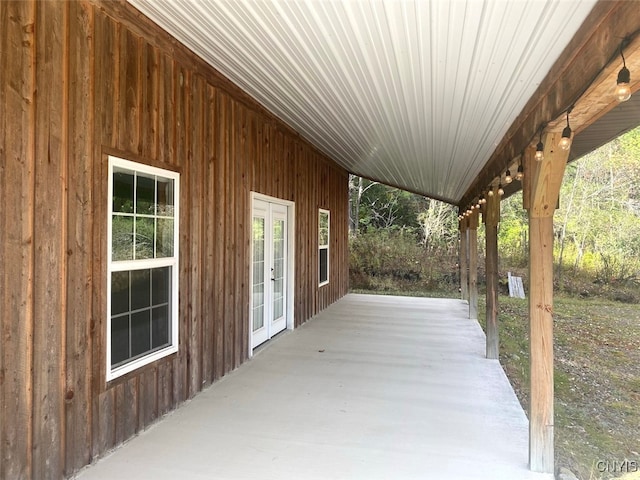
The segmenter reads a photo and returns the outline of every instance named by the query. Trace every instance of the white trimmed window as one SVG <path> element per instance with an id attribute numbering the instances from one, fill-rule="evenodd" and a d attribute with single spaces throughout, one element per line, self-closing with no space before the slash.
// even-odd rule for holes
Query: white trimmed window
<path id="1" fill-rule="evenodd" d="M 106 353 L 108 381 L 177 351 L 178 347 L 178 259 L 179 177 L 178 173 L 109 156 L 108 203 L 107 304 L 107 344 Z"/>
<path id="2" fill-rule="evenodd" d="M 327 210 L 319 209 L 319 278 L 319 287 L 329 283 L 329 249 L 330 227 L 330 212 Z"/>

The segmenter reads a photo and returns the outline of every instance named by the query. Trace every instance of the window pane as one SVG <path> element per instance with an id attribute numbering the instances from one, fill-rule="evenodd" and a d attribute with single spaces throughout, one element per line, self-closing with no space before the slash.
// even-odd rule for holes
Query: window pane
<path id="1" fill-rule="evenodd" d="M 137 176 L 136 195 L 136 214 L 149 215 L 155 215 L 155 177 L 138 174 Z"/>
<path id="2" fill-rule="evenodd" d="M 112 272 L 111 277 L 111 314 L 112 316 L 121 314 L 129 311 L 129 274 L 128 270 L 123 272 Z"/>
<path id="3" fill-rule="evenodd" d="M 134 221 L 133 217 L 116 215 L 112 216 L 112 261 L 133 260 L 133 229 Z"/>
<path id="4" fill-rule="evenodd" d="M 156 250 L 156 258 L 164 258 L 173 256 L 174 224 L 174 219 L 168 219 L 158 218 L 157 221 Z"/>
<path id="5" fill-rule="evenodd" d="M 263 327 L 264 325 L 264 307 L 260 306 L 253 309 L 253 331 L 255 331 Z"/>
<path id="6" fill-rule="evenodd" d="M 129 315 L 119 316 L 111 319 L 111 365 L 114 366 L 130 358 L 129 351 Z"/>
<path id="7" fill-rule="evenodd" d="M 273 303 L 272 307 L 273 311 L 273 316 L 272 320 L 276 320 L 280 318 L 283 314 L 284 292 L 283 293 L 284 281 L 281 279 L 273 282 L 274 287 L 273 298 Z"/>
<path id="8" fill-rule="evenodd" d="M 262 283 L 257 283 L 253 285 L 253 306 L 254 308 L 258 306 L 260 306 L 264 304 L 264 284 Z"/>
<path id="9" fill-rule="evenodd" d="M 108 303 L 110 310 L 108 351 L 111 356 L 111 367 L 116 370 L 111 372 L 109 378 L 114 378 L 131 370 L 132 362 L 144 364 L 150 354 L 173 344 L 174 324 L 172 304 L 177 293 L 173 291 L 178 271 L 174 266 L 165 264 L 177 262 L 177 246 L 175 242 L 178 223 L 174 217 L 179 201 L 177 197 L 179 175 L 167 172 L 161 177 L 156 176 L 156 169 L 115 158 L 109 156 L 109 162 L 112 172 L 110 196 L 109 200 L 112 213 L 110 220 L 110 259 L 113 263 L 107 266 L 110 276 L 110 296 Z M 121 271 L 126 264 L 128 271 Z"/>
<path id="10" fill-rule="evenodd" d="M 260 261 L 262 262 L 254 262 L 253 267 L 253 282 L 254 284 L 263 283 L 264 279 L 264 262 Z"/>
<path id="11" fill-rule="evenodd" d="M 154 258 L 154 240 L 155 218 L 144 218 L 136 217 L 135 252 L 135 259 L 145 259 Z"/>
<path id="12" fill-rule="evenodd" d="M 151 349 L 151 344 L 150 340 L 151 336 L 150 310 L 145 310 L 131 314 L 131 356 L 134 357 L 144 353 Z"/>
<path id="13" fill-rule="evenodd" d="M 329 239 L 329 214 L 326 212 L 319 212 L 319 245 L 328 245 Z"/>
<path id="14" fill-rule="evenodd" d="M 326 282 L 328 279 L 328 249 L 324 248 L 319 250 L 319 268 L 320 272 L 319 279 L 320 283 Z"/>
<path id="15" fill-rule="evenodd" d="M 174 217 L 174 181 L 167 178 L 157 177 L 157 215 L 162 216 L 167 216 Z"/>
<path id="16" fill-rule="evenodd" d="M 168 314 L 169 310 L 167 305 L 159 307 L 152 308 L 152 348 L 158 348 L 169 344 L 169 318 Z"/>
<path id="17" fill-rule="evenodd" d="M 252 230 L 253 240 L 253 258 L 254 262 L 258 262 L 264 260 L 265 238 L 264 230 L 265 224 L 265 219 L 260 217 L 254 217 L 253 220 Z"/>
<path id="18" fill-rule="evenodd" d="M 127 173 L 120 171 L 114 169 L 113 178 L 113 193 L 112 212 L 133 213 L 133 201 L 134 197 L 133 193 L 134 177 L 132 173 Z"/>
<path id="19" fill-rule="evenodd" d="M 170 293 L 170 275 L 171 267 L 152 269 L 152 305 L 157 305 L 166 303 L 169 301 Z"/>
<path id="20" fill-rule="evenodd" d="M 131 272 L 131 311 L 149 307 L 151 304 L 151 273 L 149 269 L 132 271 Z"/>

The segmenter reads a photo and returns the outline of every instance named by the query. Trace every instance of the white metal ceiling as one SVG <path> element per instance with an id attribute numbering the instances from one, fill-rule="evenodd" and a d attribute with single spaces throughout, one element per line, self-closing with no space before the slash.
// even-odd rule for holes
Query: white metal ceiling
<path id="1" fill-rule="evenodd" d="M 492 152 L 592 8 L 596 0 L 249 0 L 128 0 L 135 6 L 349 171 L 456 204 L 488 160 Z"/>

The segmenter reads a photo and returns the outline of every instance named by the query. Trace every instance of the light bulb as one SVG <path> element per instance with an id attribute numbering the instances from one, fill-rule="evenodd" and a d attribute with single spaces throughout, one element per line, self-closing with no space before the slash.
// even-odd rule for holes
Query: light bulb
<path id="1" fill-rule="evenodd" d="M 522 164 L 521 163 L 518 167 L 517 172 L 515 176 L 515 179 L 521 182 L 524 177 L 524 172 Z"/>
<path id="2" fill-rule="evenodd" d="M 486 204 L 487 201 L 485 197 L 484 198 L 484 194 L 483 194 L 481 195 L 480 196 L 479 203 L 482 204 Z"/>
<path id="3" fill-rule="evenodd" d="M 615 90 L 615 96 L 619 102 L 624 102 L 630 99 L 631 95 L 631 89 L 628 83 L 618 83 Z"/>
<path id="4" fill-rule="evenodd" d="M 542 161 L 544 158 L 544 144 L 540 141 L 539 141 L 536 147 L 535 159 L 538 161 Z"/>
<path id="5" fill-rule="evenodd" d="M 513 181 L 510 170 L 508 169 L 507 168 L 505 175 L 505 183 L 509 184 Z"/>
<path id="6" fill-rule="evenodd" d="M 493 197 L 494 196 L 494 192 L 493 189 L 490 189 L 487 193 L 487 194 L 489 197 Z"/>
<path id="7" fill-rule="evenodd" d="M 630 71 L 624 66 L 618 73 L 617 83 L 615 91 L 615 96 L 619 102 L 623 102 L 629 100 L 631 96 L 630 81 Z"/>
<path id="8" fill-rule="evenodd" d="M 569 150 L 571 145 L 571 132 L 572 134 L 571 128 L 568 126 L 563 129 L 561 141 L 560 139 L 558 146 L 563 150 Z"/>
<path id="9" fill-rule="evenodd" d="M 499 196 L 503 196 L 504 195 L 504 191 L 502 187 L 502 184 L 499 184 L 497 192 Z"/>

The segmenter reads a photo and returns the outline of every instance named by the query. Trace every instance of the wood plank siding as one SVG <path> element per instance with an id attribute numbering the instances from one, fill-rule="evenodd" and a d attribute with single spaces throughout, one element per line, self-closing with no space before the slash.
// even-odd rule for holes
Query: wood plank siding
<path id="1" fill-rule="evenodd" d="M 295 242 L 294 315 L 296 327 L 347 293 L 347 173 L 235 86 L 124 2 L 69 1 L 0 1 L 0 265 L 0 479 L 55 479 L 67 477 L 147 426 L 247 360 L 249 329 L 250 196 L 252 191 L 295 202 Z M 179 277 L 179 352 L 107 383 L 106 379 L 107 279 L 107 179 L 109 154 L 181 173 Z M 318 208 L 331 211 L 330 283 L 318 288 Z"/>

